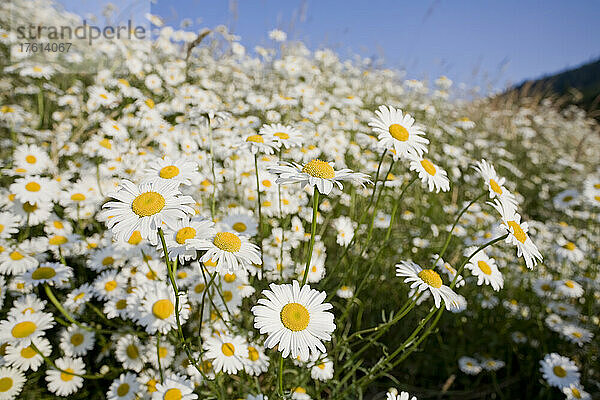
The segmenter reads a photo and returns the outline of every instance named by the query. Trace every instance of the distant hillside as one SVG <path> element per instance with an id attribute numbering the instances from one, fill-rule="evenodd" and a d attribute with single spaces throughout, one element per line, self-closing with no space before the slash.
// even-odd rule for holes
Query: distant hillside
<path id="1" fill-rule="evenodd" d="M 562 107 L 572 104 L 574 104 L 588 112 L 589 116 L 593 117 L 600 121 L 600 59 L 569 70 L 553 75 L 544 77 L 537 80 L 526 81 L 508 91 L 506 94 L 517 94 L 529 96 L 553 97 L 558 100 L 557 103 Z"/>

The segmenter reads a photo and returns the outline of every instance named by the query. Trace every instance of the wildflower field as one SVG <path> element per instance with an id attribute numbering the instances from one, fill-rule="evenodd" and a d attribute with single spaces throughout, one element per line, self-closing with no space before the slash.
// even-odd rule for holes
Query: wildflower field
<path id="1" fill-rule="evenodd" d="M 154 21 L 157 34 L 147 48 L 133 41 L 101 42 L 84 54 L 46 63 L 17 54 L 15 33 L 0 29 L 0 156 L 0 399 L 182 400 L 199 399 L 600 399 L 599 341 L 600 139 L 598 124 L 574 107 L 558 111 L 549 99 L 474 97 L 444 76 L 429 82 L 406 79 L 404 73 L 376 67 L 369 59 L 341 60 L 332 50 L 309 51 L 302 43 L 287 41 L 283 32 L 271 31 L 272 48 L 245 49 L 223 25 L 198 33 L 176 30 Z M 12 18 L 25 20 L 60 19 L 46 2 L 35 0 Z M 122 66 L 73 71 L 65 69 L 108 55 Z"/>

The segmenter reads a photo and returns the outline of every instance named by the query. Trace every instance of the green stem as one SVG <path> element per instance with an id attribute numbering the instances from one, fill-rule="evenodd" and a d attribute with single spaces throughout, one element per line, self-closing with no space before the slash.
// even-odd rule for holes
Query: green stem
<path id="1" fill-rule="evenodd" d="M 164 377 L 160 358 L 160 341 L 161 335 L 160 331 L 157 331 L 157 339 L 156 346 L 157 360 L 158 366 L 161 382 L 161 384 L 164 383 Z"/>
<path id="2" fill-rule="evenodd" d="M 44 284 L 44 288 L 47 296 L 52 303 L 66 319 L 70 322 L 87 331 L 92 332 L 100 331 L 102 330 L 97 330 L 89 326 L 82 324 L 74 319 L 64 308 L 57 299 L 48 284 Z M 114 333 L 109 331 L 105 331 L 109 333 Z"/>
<path id="3" fill-rule="evenodd" d="M 319 200 L 319 191 L 315 185 L 313 195 L 313 212 L 311 226 L 311 234 L 305 268 L 301 286 L 304 286 L 306 283 L 310 266 L 313 250 L 315 238 Z"/>
<path id="4" fill-rule="evenodd" d="M 280 355 L 279 365 L 278 374 L 278 394 L 281 396 L 283 396 L 283 357 L 281 353 Z"/>
<path id="5" fill-rule="evenodd" d="M 258 205 L 258 216 L 259 220 L 258 225 L 258 242 L 260 251 L 261 259 L 261 269 L 264 265 L 263 257 L 262 242 L 262 208 L 260 188 L 258 164 L 258 154 L 254 154 L 255 169 L 256 181 L 257 199 Z"/>

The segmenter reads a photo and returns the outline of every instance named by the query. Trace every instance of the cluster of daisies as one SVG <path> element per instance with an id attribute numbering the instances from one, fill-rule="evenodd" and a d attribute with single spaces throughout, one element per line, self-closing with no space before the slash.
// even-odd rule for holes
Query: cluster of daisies
<path id="1" fill-rule="evenodd" d="M 72 54 L 50 66 L 18 53 L 15 33 L 0 29 L 0 49 L 11 55 L 10 65 L 1 71 L 0 120 L 1 142 L 0 231 L 0 400 L 24 398 L 106 398 L 110 400 L 191 400 L 199 398 L 291 399 L 370 397 L 394 383 L 387 400 L 416 400 L 398 383 L 411 375 L 410 391 L 418 395 L 419 387 L 451 385 L 450 391 L 514 378 L 516 358 L 532 376 L 518 383 L 563 392 L 567 399 L 590 399 L 597 372 L 599 313 L 597 254 L 599 241 L 600 179 L 597 156 L 600 145 L 591 122 L 576 110 L 555 111 L 551 104 L 527 105 L 453 101 L 450 94 L 453 82 L 444 76 L 431 83 L 405 79 L 397 72 L 375 68 L 368 60 L 345 62 L 329 49 L 311 52 L 279 30 L 269 32 L 274 48 L 256 47 L 254 56 L 223 26 L 198 34 L 165 26 L 157 16 L 148 16 L 157 33 L 149 48 L 132 43 L 101 42 L 87 54 Z M 14 20 L 43 25 L 69 22 L 45 0 L 37 0 L 11 12 Z M 109 55 L 115 66 L 64 79 L 63 71 Z M 457 378 L 426 381 L 430 366 L 441 361 Z M 428 337 L 442 344 L 437 352 L 416 352 Z M 411 366 L 409 376 L 400 362 L 409 357 Z"/>

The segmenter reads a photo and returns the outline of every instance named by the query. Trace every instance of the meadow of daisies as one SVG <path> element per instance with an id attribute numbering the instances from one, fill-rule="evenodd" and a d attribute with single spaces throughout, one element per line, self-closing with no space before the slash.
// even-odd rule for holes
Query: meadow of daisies
<path id="1" fill-rule="evenodd" d="M 310 51 L 278 30 L 271 32 L 272 46 L 247 49 L 222 25 L 198 34 L 164 27 L 152 16 L 158 34 L 148 48 L 132 42 L 101 42 L 84 54 L 62 55 L 61 63 L 42 62 L 17 53 L 14 33 L 0 29 L 0 139 L 0 400 L 61 398 L 126 400 L 255 399 L 600 399 L 599 343 L 600 141 L 598 126 L 575 107 L 559 111 L 547 100 L 474 97 L 445 77 L 428 82 L 409 80 L 400 72 L 378 68 L 369 59 L 342 60 L 331 50 Z M 35 0 L 13 17 L 42 22 L 61 19 L 45 0 Z M 75 73 L 70 69 L 101 54 L 121 61 L 121 68 L 104 67 Z"/>

